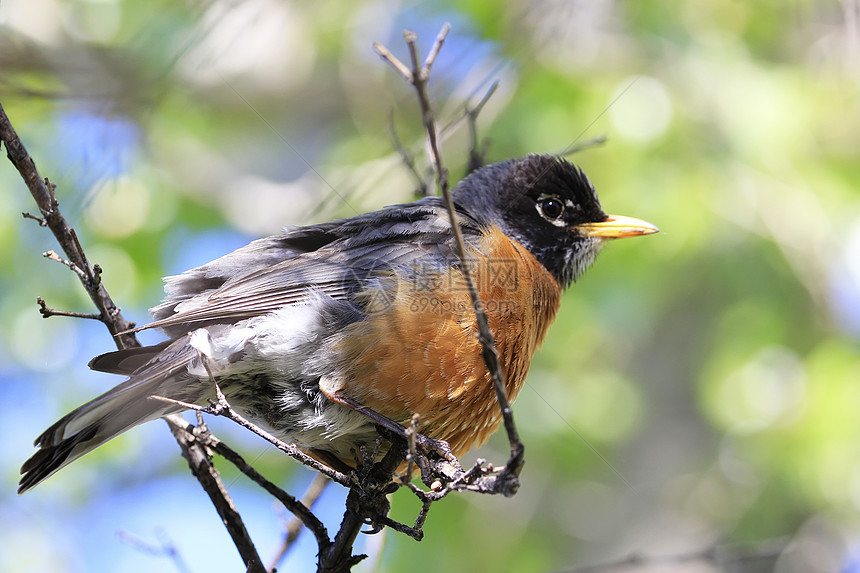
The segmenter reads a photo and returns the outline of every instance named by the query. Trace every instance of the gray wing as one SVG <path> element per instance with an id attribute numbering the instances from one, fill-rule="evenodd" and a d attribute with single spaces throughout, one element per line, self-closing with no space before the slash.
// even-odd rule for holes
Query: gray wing
<path id="1" fill-rule="evenodd" d="M 444 267 L 457 263 L 449 219 L 440 199 L 435 197 L 343 220 L 289 230 L 279 235 L 258 240 L 234 252 L 202 266 L 165 279 L 167 298 L 150 311 L 155 321 L 136 329 L 161 328 L 173 338 L 180 337 L 192 329 L 207 325 L 230 323 L 270 312 L 304 300 L 311 290 L 339 299 L 347 299 L 360 290 L 365 282 L 376 273 L 417 263 Z M 475 242 L 480 228 L 475 221 L 461 213 L 461 222 L 467 241 Z"/>

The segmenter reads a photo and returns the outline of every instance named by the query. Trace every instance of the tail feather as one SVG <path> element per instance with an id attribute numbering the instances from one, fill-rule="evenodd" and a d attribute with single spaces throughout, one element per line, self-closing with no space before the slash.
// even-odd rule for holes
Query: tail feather
<path id="1" fill-rule="evenodd" d="M 47 446 L 43 447 L 24 463 L 21 469 L 23 476 L 19 483 L 18 494 L 22 493 L 35 486 L 81 454 L 74 457 L 70 457 L 77 445 L 85 443 L 92 439 L 98 432 L 98 426 L 92 426 L 76 435 L 74 439 L 64 440 L 53 446 Z M 37 439 L 36 445 L 40 445 Z"/>
<path id="2" fill-rule="evenodd" d="M 143 393 L 134 391 L 118 392 L 114 389 L 77 409 L 64 417 L 41 434 L 34 444 L 40 448 L 21 468 L 22 477 L 19 483 L 18 494 L 27 491 L 63 467 L 136 425 L 182 410 L 180 407 L 149 398 L 154 392 Z"/>
<path id="3" fill-rule="evenodd" d="M 21 468 L 22 477 L 19 483 L 18 494 L 27 491 L 66 465 L 136 425 L 182 410 L 179 406 L 152 399 L 152 396 L 172 397 L 188 401 L 195 401 L 192 378 L 188 375 L 187 367 L 194 351 L 181 339 L 163 349 L 162 344 L 155 351 L 157 357 L 150 365 L 140 368 L 126 381 L 66 415 L 42 433 L 35 441 L 34 445 L 40 448 Z"/>
<path id="4" fill-rule="evenodd" d="M 129 376 L 135 371 L 145 366 L 163 350 L 172 343 L 170 341 L 167 341 L 153 346 L 125 349 L 100 355 L 92 359 L 89 363 L 90 369 L 97 371 Z"/>

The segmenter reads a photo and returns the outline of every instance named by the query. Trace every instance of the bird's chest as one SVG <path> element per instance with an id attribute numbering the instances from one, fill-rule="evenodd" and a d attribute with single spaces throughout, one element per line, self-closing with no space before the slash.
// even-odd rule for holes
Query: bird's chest
<path id="1" fill-rule="evenodd" d="M 340 346 L 345 392 L 363 404 L 403 424 L 408 424 L 413 414 L 420 414 L 420 430 L 431 437 L 448 441 L 456 455 L 483 441 L 499 426 L 500 414 L 491 380 L 484 361 L 471 299 L 460 271 L 453 269 L 447 272 L 418 274 L 419 278 L 398 277 L 396 288 L 371 298 L 375 304 L 366 320 L 353 325 Z M 559 284 L 522 246 L 509 240 L 495 228 L 488 234 L 473 261 L 473 275 L 495 342 L 510 398 L 515 398 L 523 384 L 533 355 L 558 310 L 560 295 Z"/>

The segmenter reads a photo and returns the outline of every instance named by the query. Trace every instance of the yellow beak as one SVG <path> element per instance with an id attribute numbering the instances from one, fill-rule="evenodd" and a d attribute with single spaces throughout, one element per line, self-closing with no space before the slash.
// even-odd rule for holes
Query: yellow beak
<path id="1" fill-rule="evenodd" d="M 584 236 L 608 239 L 620 238 L 647 235 L 656 233 L 660 230 L 652 224 L 642 220 L 630 217 L 610 215 L 605 221 L 599 222 L 588 222 L 577 225 L 573 228 L 577 230 Z"/>

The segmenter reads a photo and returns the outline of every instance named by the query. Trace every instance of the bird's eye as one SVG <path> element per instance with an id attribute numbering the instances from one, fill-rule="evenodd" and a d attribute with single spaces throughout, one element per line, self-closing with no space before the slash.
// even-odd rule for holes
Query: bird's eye
<path id="1" fill-rule="evenodd" d="M 557 197 L 543 197 L 538 200 L 538 209 L 542 216 L 549 220 L 557 220 L 563 215 L 564 209 L 564 203 Z"/>

